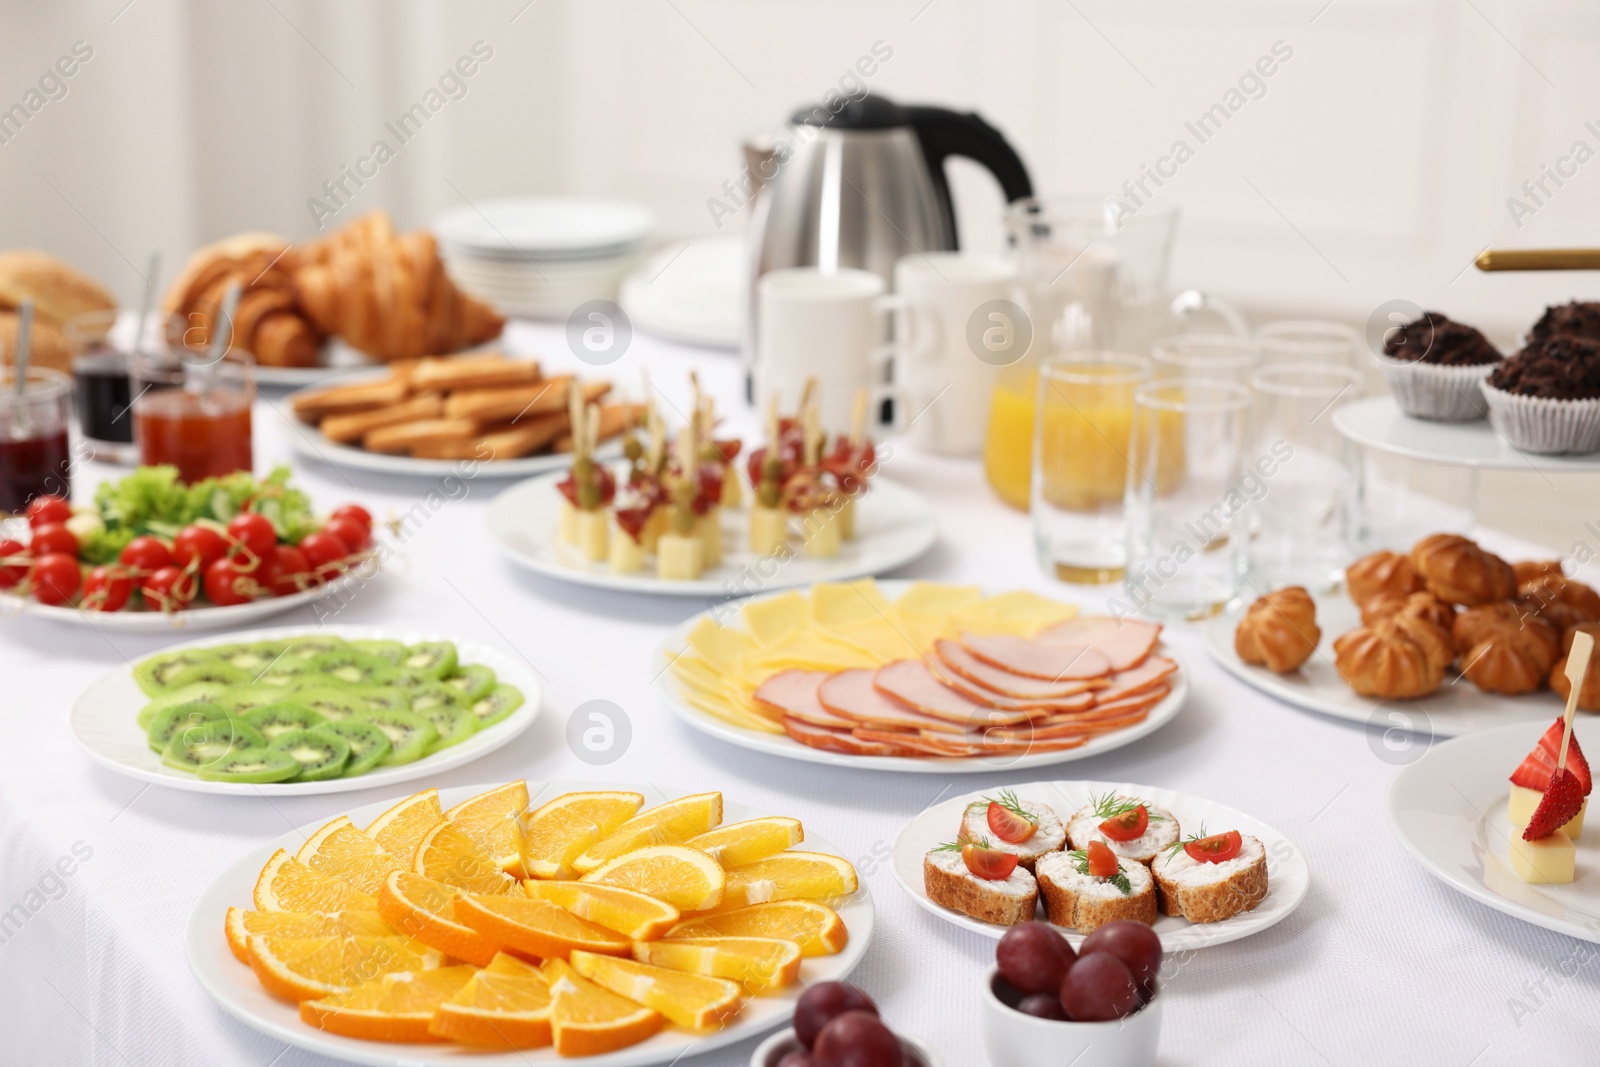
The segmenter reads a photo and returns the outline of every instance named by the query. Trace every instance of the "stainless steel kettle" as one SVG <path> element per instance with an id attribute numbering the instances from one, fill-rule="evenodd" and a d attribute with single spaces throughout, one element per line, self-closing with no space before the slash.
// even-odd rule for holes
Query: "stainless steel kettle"
<path id="1" fill-rule="evenodd" d="M 995 175 L 1008 202 L 1033 195 L 1028 172 L 1016 152 L 997 130 L 975 114 L 934 107 L 898 105 L 877 94 L 798 110 L 760 171 L 765 180 L 756 199 L 750 229 L 748 305 L 744 349 L 747 362 L 753 359 L 756 330 L 756 285 L 762 273 L 783 267 L 859 268 L 875 272 L 892 288 L 894 261 L 910 253 L 957 249 L 957 227 L 942 163 L 950 156 L 970 157 Z"/>

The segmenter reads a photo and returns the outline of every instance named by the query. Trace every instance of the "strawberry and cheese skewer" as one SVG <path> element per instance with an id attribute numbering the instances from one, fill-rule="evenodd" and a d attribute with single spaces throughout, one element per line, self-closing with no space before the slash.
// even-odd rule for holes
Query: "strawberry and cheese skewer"
<path id="1" fill-rule="evenodd" d="M 784 474 L 777 397 L 769 398 L 767 418 L 767 447 L 751 458 L 751 480 L 755 487 L 754 498 L 750 511 L 749 549 L 760 557 L 779 554 L 787 544 L 787 512 L 783 497 Z"/>
<path id="2" fill-rule="evenodd" d="M 869 403 L 867 390 L 859 390 L 855 398 L 851 431 L 848 437 L 840 437 L 822 464 L 832 478 L 841 498 L 837 516 L 843 541 L 855 538 L 855 502 L 868 489 L 868 474 L 875 468 L 875 455 L 873 443 L 864 435 Z"/>
<path id="3" fill-rule="evenodd" d="M 1582 817 L 1592 782 L 1586 760 L 1572 733 L 1573 717 L 1594 648 L 1594 640 L 1591 634 L 1575 630 L 1565 667 L 1570 686 L 1563 718 L 1551 727 L 1541 739 L 1540 744 L 1512 777 L 1511 816 L 1514 822 L 1518 815 L 1518 779 L 1528 764 L 1550 746 L 1558 729 L 1560 735 L 1546 784 L 1520 835 L 1510 839 L 1510 867 L 1524 881 L 1536 884 L 1566 884 L 1575 879 L 1576 851 L 1575 838 L 1582 830 Z"/>
<path id="4" fill-rule="evenodd" d="M 574 383 L 568 396 L 572 432 L 574 461 L 568 476 L 557 485 L 564 498 L 560 529 L 562 540 L 574 546 L 590 561 L 606 560 L 608 553 L 608 508 L 615 494 L 615 480 L 611 473 L 594 459 L 594 446 L 599 434 L 600 412 L 598 405 L 585 406 L 582 388 Z"/>
<path id="5" fill-rule="evenodd" d="M 842 547 L 843 533 L 839 515 L 843 500 L 829 485 L 820 463 L 823 435 L 818 424 L 819 417 L 816 407 L 808 407 L 802 412 L 803 446 L 802 469 L 792 478 L 795 488 L 791 496 L 791 510 L 801 516 L 805 549 L 808 555 L 819 558 L 830 558 L 838 555 Z"/>
<path id="6" fill-rule="evenodd" d="M 705 569 L 705 542 L 696 529 L 696 504 L 701 495 L 696 462 L 695 434 L 692 426 L 681 429 L 677 442 L 677 464 L 664 477 L 667 499 L 667 528 L 657 541 L 657 576 L 662 579 L 697 580 Z"/>

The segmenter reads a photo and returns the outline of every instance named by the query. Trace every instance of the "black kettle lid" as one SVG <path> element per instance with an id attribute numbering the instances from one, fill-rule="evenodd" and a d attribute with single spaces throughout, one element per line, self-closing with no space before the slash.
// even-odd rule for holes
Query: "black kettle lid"
<path id="1" fill-rule="evenodd" d="M 833 95 L 820 103 L 797 110 L 791 118 L 793 124 L 839 129 L 873 130 L 910 126 L 911 122 L 906 109 L 878 94 L 855 98 Z"/>

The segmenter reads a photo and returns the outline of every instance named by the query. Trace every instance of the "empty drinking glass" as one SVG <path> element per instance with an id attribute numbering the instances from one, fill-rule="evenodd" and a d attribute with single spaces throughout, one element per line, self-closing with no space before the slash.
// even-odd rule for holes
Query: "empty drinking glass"
<path id="1" fill-rule="evenodd" d="M 1174 378 L 1148 382 L 1136 389 L 1126 495 L 1128 542 L 1124 588 L 1133 610 L 1196 620 L 1216 613 L 1240 593 L 1248 563 L 1248 499 L 1245 494 L 1245 444 L 1251 393 L 1238 382 L 1200 378 Z"/>
<path id="2" fill-rule="evenodd" d="M 1245 383 L 1249 374 L 1260 362 L 1260 354 L 1254 342 L 1246 337 L 1218 334 L 1188 334 L 1167 337 L 1155 343 L 1152 350 L 1155 377 L 1159 379 L 1180 378 L 1204 378 Z"/>
<path id="3" fill-rule="evenodd" d="M 1295 362 L 1345 365 L 1361 367 L 1367 351 L 1363 334 L 1353 327 L 1334 322 L 1314 320 L 1281 320 L 1264 324 L 1257 329 L 1255 338 L 1263 363 Z"/>

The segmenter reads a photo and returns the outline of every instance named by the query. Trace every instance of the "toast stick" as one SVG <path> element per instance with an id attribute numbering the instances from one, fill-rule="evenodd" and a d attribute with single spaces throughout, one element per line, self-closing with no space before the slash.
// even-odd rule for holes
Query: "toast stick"
<path id="1" fill-rule="evenodd" d="M 419 444 L 456 440 L 467 441 L 477 434 L 477 424 L 472 419 L 426 419 L 383 427 L 370 431 L 363 437 L 363 444 L 370 451 L 392 453 L 408 452 Z"/>
<path id="2" fill-rule="evenodd" d="M 296 398 L 292 405 L 295 414 L 301 419 L 314 422 L 328 415 L 362 411 L 402 402 L 409 395 L 409 388 L 403 379 L 391 377 L 379 381 L 331 386 Z"/>
<path id="3" fill-rule="evenodd" d="M 1557 774 L 1564 770 L 1572 731 L 1575 710 L 1585 679 L 1594 648 L 1594 637 L 1583 630 L 1574 631 L 1572 645 L 1569 650 L 1565 670 L 1570 686 L 1564 713 L 1564 732 L 1557 762 Z"/>
<path id="4" fill-rule="evenodd" d="M 318 426 L 322 434 L 331 440 L 341 443 L 347 443 L 360 440 L 368 431 L 391 425 L 438 417 L 442 412 L 442 400 L 435 394 L 425 394 L 397 404 L 362 412 L 333 415 L 324 418 Z"/>

